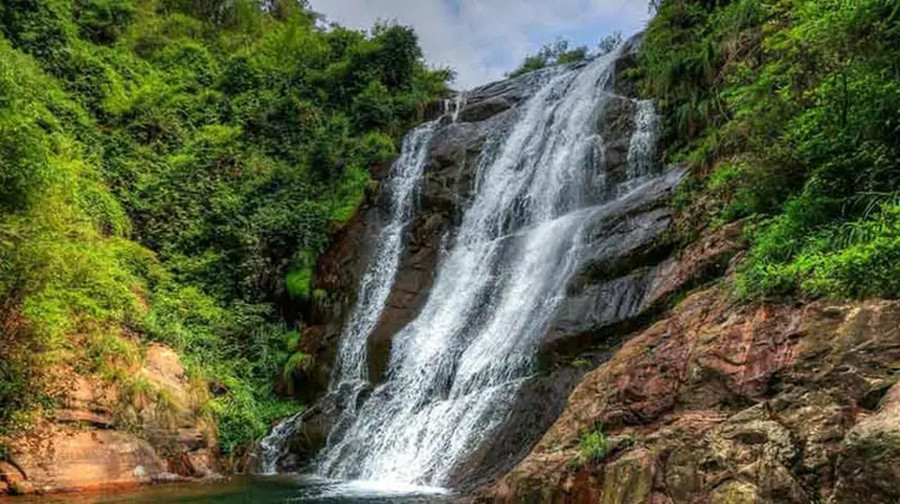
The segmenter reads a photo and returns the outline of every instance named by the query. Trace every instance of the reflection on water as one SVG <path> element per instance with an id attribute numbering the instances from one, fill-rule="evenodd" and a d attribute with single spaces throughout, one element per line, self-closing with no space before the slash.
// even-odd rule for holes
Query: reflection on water
<path id="1" fill-rule="evenodd" d="M 266 477 L 232 477 L 205 483 L 181 484 L 146 487 L 125 491 L 92 492 L 9 499 L 0 498 L 2 504 L 112 504 L 160 504 L 165 503 L 198 504 L 278 504 L 284 503 L 335 504 L 361 503 L 366 504 L 428 504 L 449 502 L 452 498 L 445 490 L 401 485 L 388 485 L 377 482 L 332 482 L 295 476 L 283 476 Z"/>

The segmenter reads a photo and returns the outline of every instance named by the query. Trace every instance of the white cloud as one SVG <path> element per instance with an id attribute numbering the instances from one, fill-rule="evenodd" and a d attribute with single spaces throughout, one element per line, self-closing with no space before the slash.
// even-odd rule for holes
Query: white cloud
<path id="1" fill-rule="evenodd" d="M 627 36 L 641 29 L 649 17 L 646 0 L 310 0 L 313 9 L 327 16 L 329 20 L 354 28 L 369 28 L 378 19 L 397 21 L 415 28 L 428 61 L 434 65 L 449 66 L 458 72 L 457 87 L 466 88 L 498 79 L 521 62 L 527 54 L 535 52 L 543 43 L 551 42 L 558 37 L 567 37 L 577 44 L 596 45 L 603 36 L 618 30 Z"/>

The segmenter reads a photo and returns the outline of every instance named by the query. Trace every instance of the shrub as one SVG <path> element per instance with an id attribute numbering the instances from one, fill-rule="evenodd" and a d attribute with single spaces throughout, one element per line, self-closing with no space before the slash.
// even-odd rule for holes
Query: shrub
<path id="1" fill-rule="evenodd" d="M 591 429 L 583 434 L 579 440 L 578 451 L 578 456 L 583 463 L 595 463 L 603 460 L 607 454 L 607 442 L 602 430 L 602 425 L 598 424 Z"/>
<path id="2" fill-rule="evenodd" d="M 547 44 L 542 47 L 537 54 L 527 56 L 522 66 L 508 74 L 509 78 L 517 77 L 548 66 L 570 63 L 584 60 L 588 55 L 588 47 L 582 46 L 571 48 L 569 40 L 559 39 L 552 44 Z"/>

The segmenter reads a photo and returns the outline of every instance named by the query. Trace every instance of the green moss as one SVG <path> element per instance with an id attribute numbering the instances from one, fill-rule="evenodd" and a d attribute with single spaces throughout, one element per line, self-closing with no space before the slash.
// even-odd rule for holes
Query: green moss
<path id="1" fill-rule="evenodd" d="M 340 223 L 350 220 L 355 214 L 364 197 L 370 180 L 368 171 L 359 167 L 348 169 L 344 179 L 340 183 L 341 185 L 337 193 L 331 212 L 331 220 Z"/>
<path id="2" fill-rule="evenodd" d="M 308 299 L 312 293 L 312 281 L 315 265 L 315 255 L 309 250 L 304 250 L 295 255 L 292 268 L 288 273 L 285 280 L 285 286 L 290 296 L 296 299 Z"/>
<path id="3" fill-rule="evenodd" d="M 579 368 L 586 368 L 590 367 L 590 363 L 588 360 L 581 358 L 577 358 L 579 359 L 575 359 L 572 363 L 573 366 Z"/>

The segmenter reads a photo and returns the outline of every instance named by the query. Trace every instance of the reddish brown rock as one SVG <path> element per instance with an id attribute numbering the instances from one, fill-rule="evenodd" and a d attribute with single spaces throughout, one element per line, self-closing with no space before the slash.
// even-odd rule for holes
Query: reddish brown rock
<path id="1" fill-rule="evenodd" d="M 677 294 L 698 281 L 721 276 L 726 270 L 735 255 L 746 247 L 743 221 L 738 221 L 726 225 L 688 247 L 674 258 L 664 262 L 654 273 L 651 287 L 644 300 L 643 308 L 649 308 L 669 297 Z"/>
<path id="2" fill-rule="evenodd" d="M 27 438 L 13 445 L 14 457 L 29 483 L 36 491 L 45 492 L 61 491 L 109 486 L 135 485 L 150 483 L 153 476 L 165 472 L 164 463 L 148 442 L 124 432 L 109 430 L 98 430 L 86 431 L 71 427 L 43 424 L 34 429 Z"/>
<path id="3" fill-rule="evenodd" d="M 876 301 L 843 304 L 820 302 L 800 307 L 789 305 L 749 306 L 731 303 L 725 290 L 713 289 L 689 296 L 671 315 L 625 343 L 611 360 L 587 375 L 570 397 L 567 409 L 532 452 L 482 499 L 504 502 L 722 503 L 805 503 L 832 498 L 832 503 L 897 503 L 900 476 L 900 390 L 896 385 L 877 406 L 870 404 L 898 380 L 896 371 L 900 358 L 900 302 Z M 634 445 L 612 451 L 598 464 L 578 465 L 578 443 L 582 433 L 601 423 L 608 441 L 629 435 Z"/>
<path id="4" fill-rule="evenodd" d="M 9 448 L 10 463 L 0 464 L 0 481 L 4 481 L 3 491 L 12 493 L 53 492 L 115 486 L 137 485 L 160 481 L 174 481 L 180 476 L 207 477 L 215 474 L 215 430 L 204 421 L 200 411 L 207 399 L 205 383 L 192 384 L 187 378 L 179 357 L 173 350 L 160 345 L 147 347 L 143 364 L 136 364 L 130 375 L 146 384 L 149 389 L 141 388 L 141 394 L 134 393 L 128 382 L 110 382 L 95 376 L 78 376 L 71 370 L 60 369 L 60 374 L 69 376 L 70 385 L 51 421 L 40 421 L 25 432 L 2 440 Z"/>

